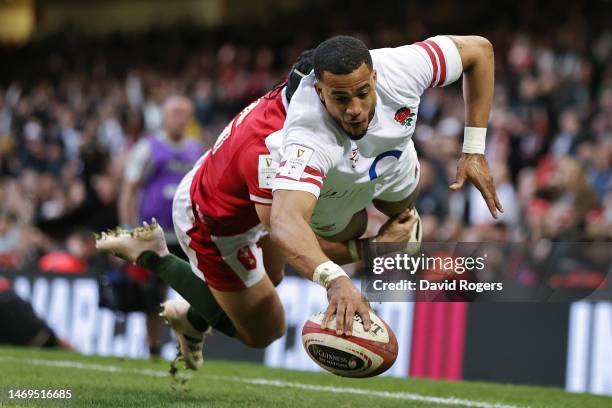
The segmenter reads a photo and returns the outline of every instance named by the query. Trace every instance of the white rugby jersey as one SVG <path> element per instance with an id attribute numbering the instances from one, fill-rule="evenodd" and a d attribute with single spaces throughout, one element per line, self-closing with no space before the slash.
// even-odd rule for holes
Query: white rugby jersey
<path id="1" fill-rule="evenodd" d="M 274 159 L 280 163 L 273 184 L 273 190 L 299 190 L 312 193 L 319 199 L 310 222 L 313 229 L 323 235 L 340 232 L 348 223 L 353 214 L 368 206 L 375 197 L 396 202 L 406 197 L 385 196 L 386 191 L 396 189 L 394 183 L 414 184 L 413 189 L 418 181 L 417 159 L 412 140 L 421 95 L 429 87 L 449 85 L 460 77 L 463 69 L 459 53 L 452 40 L 445 36 L 436 36 L 425 41 L 406 46 L 371 50 L 373 66 L 377 73 L 377 99 L 374 117 L 370 123 L 366 135 L 357 141 L 351 140 L 328 113 L 314 89 L 315 76 L 313 71 L 302 80 L 291 101 L 283 129 L 267 138 L 266 143 Z"/>

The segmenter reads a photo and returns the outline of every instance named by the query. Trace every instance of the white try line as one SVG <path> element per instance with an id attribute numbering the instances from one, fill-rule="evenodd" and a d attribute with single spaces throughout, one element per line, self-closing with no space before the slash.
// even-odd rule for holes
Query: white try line
<path id="1" fill-rule="evenodd" d="M 347 394 L 371 396 L 394 399 L 433 403 L 443 405 L 454 405 L 471 407 L 476 408 L 528 408 L 497 403 L 489 403 L 451 397 L 436 397 L 404 392 L 377 391 L 375 390 L 344 387 L 326 386 L 276 380 L 271 380 L 259 378 L 249 378 L 226 376 L 208 376 L 211 378 L 228 381 L 233 381 L 256 385 L 264 385 L 285 388 L 294 388 L 312 391 L 319 391 L 343 394 Z"/>
<path id="2" fill-rule="evenodd" d="M 156 377 L 169 377 L 169 373 L 155 370 L 145 369 L 133 369 L 116 366 L 87 363 L 83 363 L 75 361 L 65 360 L 28 359 L 0 356 L 0 361 L 12 362 L 21 364 L 25 364 L 58 368 L 70 368 L 104 372 L 115 373 L 130 373 Z"/>
<path id="3" fill-rule="evenodd" d="M 222 376 L 204 375 L 205 377 L 216 380 L 237 382 L 254 385 L 259 385 L 283 388 L 292 388 L 311 391 L 370 396 L 408 401 L 426 402 L 440 405 L 461 406 L 473 408 L 528 408 L 498 403 L 490 403 L 452 397 L 437 397 L 405 392 L 380 391 L 347 387 L 327 386 L 267 379 L 261 378 L 251 378 L 232 376 Z M 24 359 L 12 357 L 0 356 L 0 361 L 12 362 L 16 363 L 61 368 L 70 368 L 113 373 L 119 373 L 136 374 L 154 377 L 169 377 L 169 372 L 147 369 L 126 368 L 112 365 L 95 364 L 66 360 Z"/>

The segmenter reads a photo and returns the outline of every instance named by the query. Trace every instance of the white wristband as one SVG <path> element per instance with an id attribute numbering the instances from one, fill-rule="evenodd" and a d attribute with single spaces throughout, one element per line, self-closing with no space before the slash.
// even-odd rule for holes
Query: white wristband
<path id="1" fill-rule="evenodd" d="M 360 258 L 357 245 L 358 241 L 358 239 L 353 239 L 349 240 L 347 245 L 349 253 L 350 256 L 353 261 L 356 262 L 360 260 Z"/>
<path id="2" fill-rule="evenodd" d="M 348 277 L 345 271 L 338 265 L 332 261 L 328 261 L 319 265 L 314 271 L 312 279 L 315 283 L 317 283 L 326 288 L 327 288 L 334 279 L 344 276 L 344 277 Z"/>
<path id="3" fill-rule="evenodd" d="M 465 127 L 464 132 L 463 153 L 474 154 L 485 154 L 486 138 L 486 134 L 487 128 L 473 127 Z"/>

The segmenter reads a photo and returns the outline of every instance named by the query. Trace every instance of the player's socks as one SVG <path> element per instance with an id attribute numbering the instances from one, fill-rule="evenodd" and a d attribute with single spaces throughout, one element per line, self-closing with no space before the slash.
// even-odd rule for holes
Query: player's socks
<path id="1" fill-rule="evenodd" d="M 231 337 L 235 337 L 236 333 L 236 330 L 232 322 L 226 314 L 219 307 L 219 313 L 216 317 L 210 318 L 210 322 L 206 319 L 191 305 L 187 313 L 187 319 L 194 328 L 200 331 L 204 332 L 211 326 L 225 334 Z"/>
<path id="2" fill-rule="evenodd" d="M 192 271 L 189 263 L 172 254 L 162 257 L 151 251 L 145 251 L 136 260 L 137 264 L 152 271 L 177 292 L 192 306 L 189 310 L 187 316 L 190 323 L 198 330 L 205 331 L 208 327 L 203 330 L 204 322 L 228 336 L 235 337 L 236 330 L 232 322 L 216 301 L 207 284 L 197 277 Z"/>
<path id="3" fill-rule="evenodd" d="M 231 337 L 236 337 L 237 332 L 235 327 L 233 323 L 227 314 L 217 305 L 219 311 L 216 316 L 213 316 L 209 318 L 210 325 L 217 330 Z M 192 307 L 193 313 L 191 314 L 198 316 L 203 319 L 203 318 L 200 314 L 196 309 Z M 189 312 L 188 314 L 188 320 L 189 318 Z"/>
<path id="4" fill-rule="evenodd" d="M 204 332 L 211 326 L 217 330 L 231 337 L 236 337 L 236 330 L 234 324 L 227 315 L 218 305 L 215 300 L 216 307 L 218 308 L 218 312 L 215 317 L 211 312 L 206 319 L 198 310 L 197 310 L 191 305 L 187 313 L 187 319 L 192 326 L 198 330 Z M 210 305 L 207 309 L 212 312 L 215 308 L 215 305 Z"/>
<path id="5" fill-rule="evenodd" d="M 191 306 L 190 306 L 187 312 L 187 319 L 192 326 L 199 331 L 204 332 L 210 327 L 210 323 L 203 317 Z"/>

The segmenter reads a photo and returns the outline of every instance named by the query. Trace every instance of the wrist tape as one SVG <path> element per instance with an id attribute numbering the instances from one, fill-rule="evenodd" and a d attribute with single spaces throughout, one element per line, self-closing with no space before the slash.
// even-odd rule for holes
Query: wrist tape
<path id="1" fill-rule="evenodd" d="M 465 127 L 464 131 L 463 150 L 462 148 L 463 153 L 474 154 L 484 154 L 485 150 L 486 140 L 486 134 L 487 128 L 471 127 Z"/>
<path id="2" fill-rule="evenodd" d="M 330 284 L 333 280 L 343 276 L 348 277 L 345 271 L 338 265 L 332 261 L 328 261 L 321 264 L 315 268 L 312 279 L 314 282 L 319 284 L 325 288 L 328 288 Z"/>

